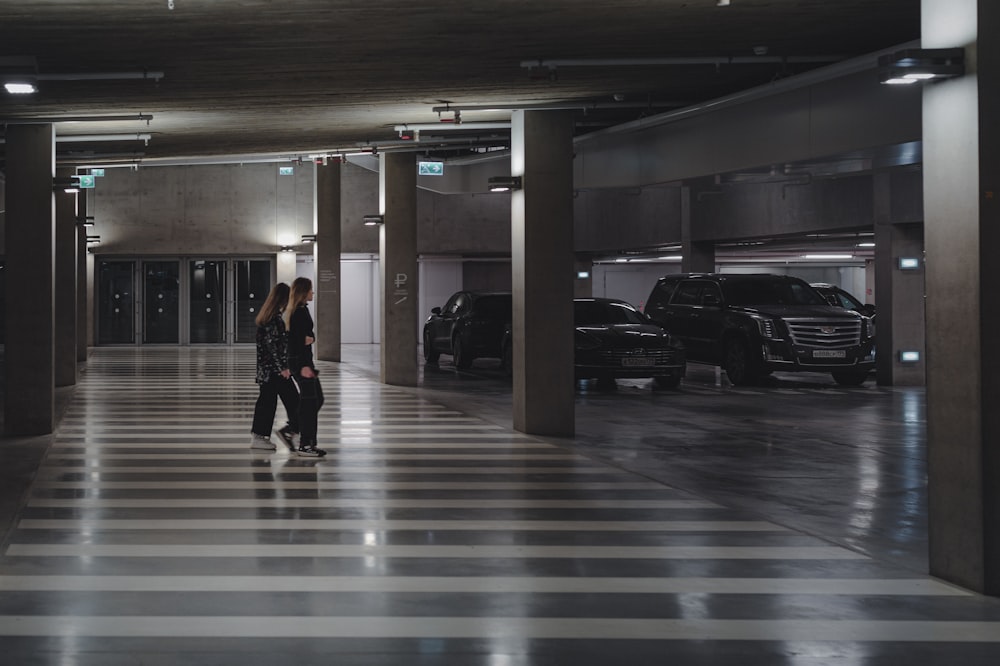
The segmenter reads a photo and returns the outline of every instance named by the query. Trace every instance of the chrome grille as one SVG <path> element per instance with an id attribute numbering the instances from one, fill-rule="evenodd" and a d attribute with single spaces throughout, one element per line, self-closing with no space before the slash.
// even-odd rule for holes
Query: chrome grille
<path id="1" fill-rule="evenodd" d="M 860 344 L 861 328 L 861 320 L 848 320 L 786 319 L 793 343 L 804 346 L 830 348 L 846 348 Z"/>
<path id="2" fill-rule="evenodd" d="M 601 350 L 595 351 L 595 356 L 599 361 L 614 365 L 621 365 L 623 359 L 640 357 L 653 359 L 656 365 L 668 365 L 674 363 L 676 355 L 674 350 L 668 348 L 666 349 L 623 349 Z"/>

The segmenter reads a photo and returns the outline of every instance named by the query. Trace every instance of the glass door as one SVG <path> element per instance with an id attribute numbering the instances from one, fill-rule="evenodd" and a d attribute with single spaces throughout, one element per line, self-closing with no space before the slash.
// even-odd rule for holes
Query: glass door
<path id="1" fill-rule="evenodd" d="M 202 260 L 190 260 L 189 267 L 189 340 L 190 344 L 219 343 L 227 343 L 226 312 L 227 260 Z"/>
<path id="2" fill-rule="evenodd" d="M 178 343 L 180 331 L 180 261 L 145 261 L 143 265 L 143 291 L 144 295 L 142 343 Z"/>
<path id="3" fill-rule="evenodd" d="M 98 318 L 97 335 L 99 344 L 122 344 L 135 342 L 135 305 L 134 301 L 135 261 L 107 261 L 101 260 L 98 269 Z"/>

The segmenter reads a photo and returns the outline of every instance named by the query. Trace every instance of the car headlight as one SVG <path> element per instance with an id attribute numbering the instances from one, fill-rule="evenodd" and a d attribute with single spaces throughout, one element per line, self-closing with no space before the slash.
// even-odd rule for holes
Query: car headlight
<path id="1" fill-rule="evenodd" d="M 778 320 L 759 317 L 753 317 L 758 325 L 762 337 L 770 339 L 784 339 L 787 335 L 787 328 L 782 320 Z"/>
<path id="2" fill-rule="evenodd" d="M 875 338 L 876 332 L 875 322 L 873 318 L 863 317 L 866 336 L 868 338 Z"/>

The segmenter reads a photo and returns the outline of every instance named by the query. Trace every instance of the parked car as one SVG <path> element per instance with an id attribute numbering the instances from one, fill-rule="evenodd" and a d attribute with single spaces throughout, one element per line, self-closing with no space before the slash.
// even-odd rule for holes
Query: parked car
<path id="1" fill-rule="evenodd" d="M 680 274 L 661 277 L 649 296 L 644 313 L 684 342 L 688 360 L 722 366 L 733 385 L 748 385 L 774 370 L 791 371 L 830 372 L 839 385 L 861 385 L 875 365 L 875 326 L 870 318 L 853 311 L 829 305 L 819 293 L 803 280 L 784 275 Z"/>
<path id="2" fill-rule="evenodd" d="M 476 358 L 501 358 L 501 343 L 506 326 L 511 321 L 512 309 L 512 295 L 508 292 L 459 291 L 452 295 L 443 307 L 434 307 L 423 328 L 423 355 L 427 363 L 437 363 L 441 353 L 452 356 L 454 365 L 459 368 L 468 368 Z"/>
<path id="3" fill-rule="evenodd" d="M 620 378 L 652 378 L 657 386 L 663 388 L 676 388 L 686 373 L 686 359 L 683 345 L 626 301 L 607 298 L 576 298 L 574 302 L 574 379 L 614 380 Z M 503 364 L 509 375 L 512 371 L 512 338 L 509 325 L 503 340 Z"/>
<path id="4" fill-rule="evenodd" d="M 858 312 L 863 315 L 874 318 L 876 310 L 874 305 L 870 304 L 864 304 L 850 293 L 839 286 L 827 283 L 811 283 L 811 286 L 815 289 L 826 299 L 829 304 Z"/>

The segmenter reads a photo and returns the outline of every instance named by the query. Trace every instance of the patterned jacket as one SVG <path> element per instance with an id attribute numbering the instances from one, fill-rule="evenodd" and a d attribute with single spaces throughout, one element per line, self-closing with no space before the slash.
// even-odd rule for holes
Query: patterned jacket
<path id="1" fill-rule="evenodd" d="M 261 384 L 268 382 L 273 376 L 288 368 L 288 360 L 287 337 L 284 321 L 280 313 L 276 313 L 274 317 L 264 325 L 257 328 L 256 339 L 257 358 L 256 383 Z"/>

